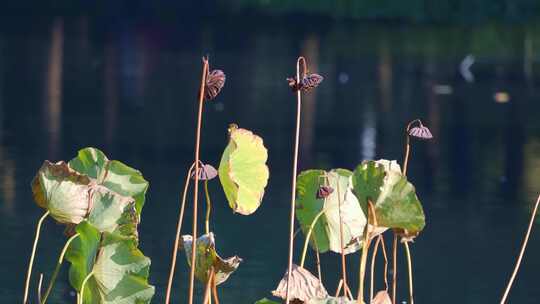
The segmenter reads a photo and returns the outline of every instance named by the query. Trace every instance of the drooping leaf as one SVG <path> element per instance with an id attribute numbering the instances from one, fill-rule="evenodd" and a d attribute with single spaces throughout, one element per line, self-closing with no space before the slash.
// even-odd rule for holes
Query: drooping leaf
<path id="1" fill-rule="evenodd" d="M 98 253 L 93 270 L 94 273 L 93 278 L 97 286 L 98 296 L 101 300 L 101 303 L 119 304 L 138 303 L 149 303 L 154 294 L 154 287 L 148 284 L 148 279 L 150 263 L 150 259 L 143 255 L 141 251 L 138 249 L 135 241 L 121 237 L 116 234 L 104 233 L 103 244 Z"/>
<path id="2" fill-rule="evenodd" d="M 61 161 L 54 164 L 48 161 L 45 161 L 32 182 L 32 190 L 34 199 L 39 206 L 50 211 L 51 216 L 60 223 L 67 224 L 78 224 L 84 219 L 89 211 L 90 205 L 90 190 L 91 181 L 88 177 L 70 169 L 66 163 Z"/>
<path id="3" fill-rule="evenodd" d="M 315 225 L 311 234 L 310 243 L 313 249 L 318 250 L 321 254 L 330 250 L 339 253 L 341 252 L 340 217 L 340 212 L 343 225 L 343 243 L 345 246 L 345 254 L 356 252 L 359 248 L 359 244 L 353 240 L 362 235 L 366 224 L 366 218 L 360 207 L 357 198 L 353 195 L 350 184 L 350 180 L 351 172 L 344 169 L 336 169 L 326 173 L 322 170 L 308 170 L 303 172 L 297 177 L 296 215 L 304 235 L 307 235 L 309 228 L 320 212 L 322 212 Z M 335 190 L 324 199 L 318 197 L 318 190 L 325 184 L 325 179 L 327 179 L 328 186 Z"/>
<path id="4" fill-rule="evenodd" d="M 240 257 L 236 256 L 224 259 L 219 256 L 215 248 L 215 241 L 214 234 L 211 232 L 208 234 L 203 235 L 197 239 L 196 246 L 197 248 L 195 266 L 195 275 L 202 283 L 207 283 L 210 272 L 213 266 L 215 273 L 216 286 L 226 281 L 231 274 L 237 269 L 242 260 Z M 190 235 L 184 235 L 182 238 L 188 264 L 191 266 L 191 260 L 193 237 Z"/>
<path id="5" fill-rule="evenodd" d="M 71 264 L 69 271 L 69 279 L 71 286 L 80 292 L 82 283 L 88 274 L 92 271 L 94 263 L 100 244 L 101 236 L 99 231 L 86 221 L 84 221 L 76 226 L 75 231 L 80 235 L 72 241 L 66 253 L 65 257 Z M 94 297 L 97 293 L 97 287 L 92 279 L 90 279 L 85 286 L 84 303 L 99 303 L 98 298 Z"/>
<path id="6" fill-rule="evenodd" d="M 280 304 L 282 303 L 278 302 L 265 298 L 261 299 L 255 302 L 254 304 Z"/>
<path id="7" fill-rule="evenodd" d="M 267 150 L 264 146 L 262 138 L 245 129 L 234 127 L 229 130 L 230 141 L 223 153 L 218 171 L 220 180 L 229 204 L 233 211 L 244 215 L 248 215 L 256 211 L 260 205 L 264 194 L 264 190 L 267 184 L 269 176 L 269 171 L 266 164 L 267 156 Z"/>
<path id="8" fill-rule="evenodd" d="M 378 226 L 405 230 L 411 234 L 417 233 L 423 229 L 425 225 L 425 218 L 421 204 L 416 194 L 414 186 L 401 173 L 396 163 L 385 161 L 367 161 L 358 166 L 355 170 L 352 177 L 352 182 L 355 194 L 363 209 L 366 211 L 368 199 L 371 200 L 375 207 L 376 218 Z"/>
<path id="9" fill-rule="evenodd" d="M 305 302 L 314 298 L 324 298 L 328 297 L 328 293 L 318 278 L 314 276 L 307 270 L 297 265 L 293 264 L 291 274 L 291 280 L 289 284 L 289 298 L 292 302 L 296 299 Z M 287 271 L 280 282 L 277 288 L 271 293 L 275 296 L 286 300 L 287 294 L 288 271 Z"/>
<path id="10" fill-rule="evenodd" d="M 141 172 L 115 160 L 110 160 L 99 150 L 95 148 L 86 148 L 79 151 L 77 156 L 68 163 L 70 167 L 80 173 L 87 175 L 92 178 L 97 180 L 97 183 L 106 187 L 110 190 L 124 196 L 132 197 L 135 201 L 137 214 L 140 216 L 145 199 L 145 195 L 148 188 L 148 183 L 143 177 Z"/>

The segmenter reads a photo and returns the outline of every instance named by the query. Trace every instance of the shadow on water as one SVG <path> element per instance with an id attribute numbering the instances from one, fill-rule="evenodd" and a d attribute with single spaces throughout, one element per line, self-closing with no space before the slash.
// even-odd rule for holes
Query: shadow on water
<path id="1" fill-rule="evenodd" d="M 82 146 L 97 146 L 113 157 L 140 169 L 151 184 L 140 232 L 142 250 L 152 258 L 151 281 L 157 288 L 156 303 L 163 300 L 183 174 L 192 157 L 197 86 L 201 55 L 210 54 L 212 65 L 227 72 L 227 83 L 222 94 L 208 105 L 203 130 L 203 160 L 217 165 L 226 142 L 226 128 L 233 121 L 262 135 L 269 150 L 270 182 L 262 208 L 249 218 L 231 214 L 217 184 L 215 222 L 218 246 L 225 256 L 237 254 L 246 260 L 235 275 L 221 288 L 223 303 L 252 303 L 273 289 L 286 268 L 288 200 L 295 106 L 285 78 L 293 74 L 296 55 L 306 55 L 314 71 L 326 76 L 317 92 L 306 96 L 303 112 L 301 167 L 352 168 L 363 159 L 384 158 L 402 160 L 403 128 L 408 121 L 419 117 L 431 128 L 436 139 L 433 143 L 414 143 L 409 176 L 415 183 L 429 219 L 425 233 L 413 245 L 418 303 L 492 303 L 498 299 L 513 263 L 532 201 L 540 189 L 540 165 L 539 78 L 540 27 L 534 25 L 520 26 L 487 25 L 434 27 L 331 24 L 298 29 L 293 22 L 282 20 L 246 24 L 236 20 L 194 24 L 132 20 L 113 20 L 90 17 L 37 19 L 32 27 L 14 19 L 0 29 L 0 203 L 1 265 L 4 275 L 0 277 L 0 298 L 10 303 L 21 299 L 23 279 L 36 218 L 41 212 L 32 201 L 29 183 L 43 160 L 71 159 Z M 540 292 L 534 285 L 540 262 L 532 258 L 540 249 L 535 233 L 512 297 L 513 302 L 538 303 Z M 61 227 L 47 222 L 34 272 L 50 274 L 63 241 Z M 323 256 L 326 286 L 334 290 L 339 277 L 337 255 Z M 187 291 L 187 267 L 180 263 L 173 299 L 179 304 Z M 53 303 L 71 303 L 67 279 L 60 281 L 53 297 Z M 460 64 L 469 53 L 476 58 L 471 68 L 475 81 L 467 82 L 460 71 Z M 358 257 L 349 257 L 351 270 L 358 268 Z M 405 300 L 406 286 L 402 282 L 400 292 Z M 356 275 L 350 275 L 354 287 Z"/>

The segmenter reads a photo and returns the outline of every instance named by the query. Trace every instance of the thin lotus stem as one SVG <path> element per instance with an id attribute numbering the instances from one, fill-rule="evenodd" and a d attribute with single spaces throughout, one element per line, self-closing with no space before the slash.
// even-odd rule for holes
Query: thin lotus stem
<path id="1" fill-rule="evenodd" d="M 370 278 L 371 278 L 370 283 L 370 301 L 373 299 L 374 295 L 374 289 L 375 273 L 375 269 L 376 259 L 378 251 L 378 248 L 380 244 L 380 238 L 377 238 L 377 240 L 374 246 L 374 249 L 372 255 L 371 261 Z"/>
<path id="2" fill-rule="evenodd" d="M 315 246 L 316 258 L 316 262 L 318 274 L 319 281 L 322 285 L 322 275 L 320 259 L 318 244 L 317 243 L 316 238 L 313 238 Z"/>
<path id="3" fill-rule="evenodd" d="M 203 304 L 211 304 L 211 295 L 213 278 L 215 274 L 213 267 L 212 267 L 209 274 L 208 281 L 206 285 L 205 293 L 203 301 Z"/>
<path id="4" fill-rule="evenodd" d="M 405 249 L 407 258 L 408 268 L 409 289 L 410 303 L 410 304 L 414 304 L 413 289 L 414 291 L 413 284 L 413 277 L 412 264 L 410 251 L 407 240 L 406 242 L 405 240 L 404 245 Z"/>
<path id="5" fill-rule="evenodd" d="M 345 249 L 343 237 L 343 224 L 341 210 L 341 205 L 342 203 L 340 193 L 340 188 L 339 181 L 338 179 L 337 185 L 338 207 L 338 211 L 340 222 L 339 220 L 340 228 L 340 244 L 341 254 L 342 272 L 342 276 L 345 294 L 346 296 L 346 292 L 348 288 L 346 273 L 346 260 L 344 251 Z"/>
<path id="6" fill-rule="evenodd" d="M 354 299 L 351 291 L 349 287 L 347 286 L 344 287 L 346 296 L 351 302 Z"/>
<path id="7" fill-rule="evenodd" d="M 374 208 L 372 203 L 368 199 L 368 210 L 367 223 L 365 227 L 364 235 L 364 239 L 361 258 L 359 274 L 359 286 L 357 300 L 357 304 L 364 304 L 364 287 L 365 273 L 368 253 L 371 239 L 370 234 L 369 227 L 371 220 L 371 218 L 375 218 Z M 375 227 L 377 223 L 373 223 Z"/>
<path id="8" fill-rule="evenodd" d="M 305 257 L 306 257 L 309 240 L 311 236 L 313 230 L 316 223 L 320 217 L 325 211 L 325 209 L 323 209 L 316 215 L 311 224 L 307 233 L 303 248 L 301 260 L 300 265 L 300 267 L 304 267 Z"/>
<path id="9" fill-rule="evenodd" d="M 93 275 L 94 274 L 92 270 L 85 278 L 82 283 L 81 286 L 80 296 L 79 298 L 80 304 L 83 304 L 84 300 L 84 292 L 85 286 L 88 281 Z"/>
<path id="10" fill-rule="evenodd" d="M 406 135 L 406 144 L 404 161 L 403 170 L 403 174 L 405 177 L 407 173 L 408 163 L 410 152 L 410 139 L 408 133 Z"/>
<path id="11" fill-rule="evenodd" d="M 393 248 L 393 269 L 392 288 L 392 303 L 395 304 L 396 302 L 397 279 L 397 243 L 398 237 L 396 233 L 394 231 Z"/>
<path id="12" fill-rule="evenodd" d="M 335 293 L 335 297 L 339 297 L 338 296 L 341 291 L 343 285 L 343 281 L 341 278 L 338 284 L 338 286 Z"/>
<path id="13" fill-rule="evenodd" d="M 42 287 L 43 277 L 43 273 L 40 273 L 39 279 L 38 282 L 38 287 L 37 291 L 38 303 L 42 304 L 42 296 L 41 298 L 42 292 Z"/>
<path id="14" fill-rule="evenodd" d="M 43 301 L 40 301 L 41 304 L 45 304 L 48 298 L 56 280 L 64 258 L 66 252 L 69 247 L 70 243 L 80 235 L 81 234 L 77 233 L 76 234 L 70 237 L 66 242 L 61 252 L 56 266 L 50 281 L 47 289 L 43 298 Z"/>
<path id="15" fill-rule="evenodd" d="M 379 237 L 380 241 L 381 240 L 383 256 L 385 261 L 384 272 L 384 278 L 385 286 L 385 290 L 387 290 L 389 289 L 388 278 L 388 259 L 385 242 L 384 239 L 383 234 L 380 234 Z"/>
<path id="16" fill-rule="evenodd" d="M 193 239 L 192 244 L 191 266 L 190 277 L 189 294 L 188 303 L 193 304 L 194 286 L 196 261 L 197 219 L 198 198 L 199 166 L 200 147 L 201 137 L 202 119 L 204 100 L 204 95 L 206 80 L 206 76 L 208 73 L 208 62 L 207 58 L 203 58 L 203 66 L 199 96 L 199 103 L 196 135 L 195 150 L 195 178 L 193 200 L 193 231 L 192 235 Z"/>
<path id="17" fill-rule="evenodd" d="M 219 304 L 219 301 L 217 289 L 216 277 L 214 274 L 212 282 L 212 292 L 214 299 L 215 304 Z"/>
<path id="18" fill-rule="evenodd" d="M 299 138 L 301 118 L 301 90 L 297 90 L 297 114 L 296 119 L 295 140 L 294 151 L 291 194 L 290 224 L 289 246 L 288 267 L 287 277 L 286 300 L 285 304 L 289 304 L 289 285 L 292 269 L 293 254 L 294 246 L 293 239 L 294 229 L 295 207 L 296 180 L 297 176 L 298 153 L 299 147 Z M 298 83 L 300 80 L 300 63 L 302 60 L 305 70 L 307 65 L 304 57 L 302 56 L 298 58 L 296 66 L 296 78 Z"/>
<path id="19" fill-rule="evenodd" d="M 171 265 L 170 269 L 166 294 L 166 298 L 165 303 L 168 304 L 170 300 L 170 297 L 174 275 L 176 263 L 177 254 L 179 245 L 179 241 L 180 237 L 184 214 L 186 199 L 191 177 L 192 171 L 195 166 L 195 163 L 191 165 L 188 171 L 185 182 L 182 196 L 181 207 L 177 227 L 174 246 L 173 247 L 173 251 Z"/>
<path id="20" fill-rule="evenodd" d="M 205 180 L 204 183 L 204 187 L 207 205 L 206 217 L 205 224 L 206 233 L 207 235 L 210 231 L 209 225 L 210 217 L 212 206 L 208 188 L 208 180 Z"/>
<path id="21" fill-rule="evenodd" d="M 28 300 L 28 296 L 30 281 L 33 265 L 35 255 L 40 235 L 41 228 L 42 224 L 50 212 L 48 211 L 39 219 L 37 227 L 31 255 L 26 278 L 24 294 L 23 300 L 23 304 L 26 304 Z"/>
<path id="22" fill-rule="evenodd" d="M 525 235 L 519 255 L 514 269 L 510 279 L 507 285 L 504 293 L 500 303 L 503 304 L 505 303 L 513 283 L 517 274 L 523 257 L 525 252 L 526 248 L 533 226 L 536 215 L 540 202 L 540 195 L 539 195 L 533 209 L 527 231 Z"/>

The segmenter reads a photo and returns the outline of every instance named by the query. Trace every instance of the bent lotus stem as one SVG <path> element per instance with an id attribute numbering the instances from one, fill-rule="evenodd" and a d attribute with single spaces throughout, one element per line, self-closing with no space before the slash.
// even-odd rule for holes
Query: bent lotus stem
<path id="1" fill-rule="evenodd" d="M 421 123 L 420 119 L 416 119 L 408 123 L 405 134 L 406 140 L 405 154 L 403 166 L 403 175 L 406 176 L 407 174 L 408 163 L 410 152 L 410 138 L 409 131 L 411 127 L 414 123 Z"/>
<path id="2" fill-rule="evenodd" d="M 527 231 L 524 238 L 521 249 L 514 268 L 513 272 L 507 285 L 505 291 L 503 295 L 500 303 L 502 304 L 506 303 L 506 301 L 513 283 L 516 277 L 520 267 L 522 259 L 524 255 L 528 242 L 534 223 L 540 202 L 540 195 L 539 195 L 534 206 L 531 216 Z"/>
<path id="3" fill-rule="evenodd" d="M 196 166 L 194 162 L 189 169 L 186 178 L 183 191 L 180 212 L 177 227 L 175 240 L 173 248 L 173 251 L 171 265 L 169 273 L 168 283 L 166 293 L 166 298 L 165 303 L 168 304 L 170 300 L 170 297 L 174 275 L 176 263 L 177 254 L 178 250 L 181 231 L 184 215 L 185 206 L 187 194 L 190 182 L 190 178 L 194 167 Z"/>
<path id="4" fill-rule="evenodd" d="M 193 200 L 193 229 L 192 235 L 193 239 L 192 244 L 193 251 L 192 249 L 191 262 L 190 275 L 189 294 L 188 303 L 193 304 L 194 286 L 196 258 L 197 225 L 198 193 L 200 156 L 201 129 L 202 127 L 202 118 L 204 102 L 204 96 L 206 80 L 206 77 L 208 73 L 208 59 L 203 57 L 203 66 L 202 73 L 199 96 L 199 102 L 197 126 L 196 132 L 195 153 L 195 178 Z"/>
<path id="5" fill-rule="evenodd" d="M 80 234 L 78 233 L 69 238 L 63 248 L 61 252 L 56 266 L 50 281 L 47 289 L 43 298 L 43 301 L 39 301 L 40 304 L 45 304 L 52 290 L 60 269 L 63 262 L 64 257 L 67 250 L 72 241 L 77 238 Z"/>
<path id="6" fill-rule="evenodd" d="M 379 237 L 380 241 L 381 240 L 383 256 L 385 261 L 384 270 L 384 276 L 385 290 L 389 291 L 387 290 L 389 289 L 388 278 L 388 259 L 385 242 L 384 239 L 383 234 L 380 234 Z"/>
<path id="7" fill-rule="evenodd" d="M 42 304 L 42 288 L 43 276 L 43 272 L 42 274 L 41 272 L 39 277 L 37 291 L 38 303 Z"/>
<path id="8" fill-rule="evenodd" d="M 39 240 L 41 228 L 42 224 L 47 217 L 50 213 L 50 211 L 46 211 L 41 217 L 38 222 L 34 241 L 31 255 L 27 272 L 27 276 L 26 277 L 24 294 L 23 299 L 23 304 L 26 304 L 28 300 L 29 287 L 33 265 L 34 260 L 38 242 Z"/>
<path id="9" fill-rule="evenodd" d="M 405 241 L 404 244 L 405 249 L 407 258 L 408 270 L 409 288 L 409 292 L 410 304 L 414 304 L 413 289 L 414 291 L 413 284 L 413 279 L 412 262 L 408 241 Z"/>
<path id="10" fill-rule="evenodd" d="M 325 211 L 325 209 L 323 209 L 316 215 L 312 222 L 306 235 L 301 258 L 300 267 L 304 268 L 305 259 L 307 252 L 308 244 L 313 230 L 318 220 L 322 215 Z"/>
<path id="11" fill-rule="evenodd" d="M 380 238 L 377 238 L 372 255 L 371 261 L 370 278 L 371 278 L 370 283 L 370 298 L 369 296 L 370 301 L 373 299 L 374 295 L 374 289 L 375 273 L 375 269 L 376 259 L 380 242 Z"/>
<path id="12" fill-rule="evenodd" d="M 289 250 L 288 261 L 287 283 L 286 292 L 286 299 L 285 303 L 289 304 L 290 298 L 289 292 L 293 258 L 294 242 L 293 244 L 294 232 L 295 204 L 296 181 L 297 175 L 298 154 L 299 146 L 299 139 L 301 116 L 301 90 L 297 90 L 297 109 L 296 124 L 295 135 L 294 156 L 293 160 L 292 181 L 291 199 L 290 220 Z M 306 61 L 304 57 L 300 56 L 297 60 L 296 69 L 296 76 L 297 84 L 300 80 L 300 64 L 303 63 L 304 73 L 307 69 Z"/>
<path id="13" fill-rule="evenodd" d="M 212 206 L 209 192 L 208 187 L 208 180 L 205 180 L 204 183 L 204 189 L 206 198 L 207 206 L 205 224 L 205 231 L 207 235 L 210 231 L 209 225 L 211 212 Z"/>
<path id="14" fill-rule="evenodd" d="M 88 281 L 93 275 L 94 274 L 92 270 L 84 279 L 81 285 L 81 289 L 78 299 L 79 297 L 79 304 L 83 304 L 84 300 L 84 294 L 85 286 Z"/>
<path id="15" fill-rule="evenodd" d="M 346 271 L 346 260 L 344 251 L 345 245 L 344 247 L 343 232 L 343 224 L 341 208 L 342 201 L 341 201 L 339 180 L 337 183 L 338 209 L 338 213 L 340 221 L 339 220 L 340 228 L 340 244 L 341 254 L 342 272 L 342 276 L 344 288 L 345 295 L 347 295 L 348 286 L 347 282 Z"/>

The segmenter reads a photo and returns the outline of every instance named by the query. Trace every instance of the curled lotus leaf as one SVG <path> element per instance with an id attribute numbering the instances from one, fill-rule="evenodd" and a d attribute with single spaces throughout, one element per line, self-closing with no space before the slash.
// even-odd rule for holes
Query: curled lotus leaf
<path id="1" fill-rule="evenodd" d="M 406 231 L 408 236 L 415 235 L 423 229 L 425 225 L 425 216 L 420 202 L 416 194 L 414 187 L 400 171 L 397 163 L 385 160 L 378 161 L 366 161 L 359 165 L 355 170 L 352 177 L 352 183 L 355 195 L 363 209 L 366 213 L 368 201 L 374 203 L 377 224 L 378 226 L 396 229 Z"/>
<path id="2" fill-rule="evenodd" d="M 226 281 L 231 274 L 237 269 L 242 261 L 241 257 L 235 256 L 225 259 L 224 259 L 219 256 L 215 248 L 215 240 L 214 235 L 211 231 L 210 233 L 203 235 L 197 239 L 196 245 L 197 249 L 196 256 L 196 260 L 195 275 L 201 282 L 206 283 L 209 277 L 211 269 L 213 268 L 215 272 L 216 286 Z M 193 237 L 190 235 L 182 235 L 183 247 L 185 249 L 188 265 L 191 266 L 191 260 Z"/>
<path id="3" fill-rule="evenodd" d="M 144 178 L 141 172 L 122 163 L 122 162 L 108 159 L 103 152 L 95 148 L 84 148 L 78 152 L 77 156 L 69 162 L 69 166 L 76 171 L 89 177 L 96 180 L 96 183 L 108 188 L 110 190 L 123 196 L 132 197 L 135 201 L 135 207 L 138 215 L 140 216 L 145 200 L 145 195 L 148 188 L 148 183 Z"/>
<path id="4" fill-rule="evenodd" d="M 67 224 L 78 224 L 85 218 L 91 208 L 90 191 L 91 179 L 69 168 L 67 164 L 62 161 L 55 163 L 45 161 L 32 182 L 32 190 L 34 199 L 39 206 L 48 210 L 53 218 L 60 223 Z"/>
<path id="5" fill-rule="evenodd" d="M 348 254 L 357 251 L 362 244 L 355 240 L 362 237 L 367 220 L 356 197 L 352 192 L 350 181 L 351 171 L 343 169 L 335 169 L 328 172 L 321 170 L 306 170 L 297 177 L 296 215 L 303 232 L 306 236 L 312 224 L 316 220 L 310 239 L 310 244 L 313 249 L 323 253 L 329 250 L 339 253 L 341 252 L 340 215 L 343 226 L 343 243 L 345 248 L 344 253 Z M 325 183 L 334 190 L 324 199 L 318 196 L 318 191 Z"/>
<path id="6" fill-rule="evenodd" d="M 328 298 L 328 293 L 320 280 L 307 270 L 297 265 L 292 264 L 291 279 L 289 286 L 289 297 L 290 301 L 299 300 L 303 302 L 307 302 L 311 299 Z M 287 293 L 288 271 L 287 271 L 279 283 L 277 289 L 271 292 L 275 296 L 284 299 L 287 297 Z"/>
<path id="7" fill-rule="evenodd" d="M 378 292 L 377 293 L 373 299 L 372 298 L 371 304 L 392 304 L 392 301 L 388 293 L 388 291 L 384 290 Z"/>
<path id="8" fill-rule="evenodd" d="M 260 206 L 269 177 L 269 171 L 266 164 L 267 158 L 267 150 L 264 145 L 262 138 L 252 133 L 251 131 L 234 126 L 229 129 L 229 142 L 223 153 L 218 171 L 220 180 L 228 202 L 233 211 L 245 215 L 252 214 Z"/>

